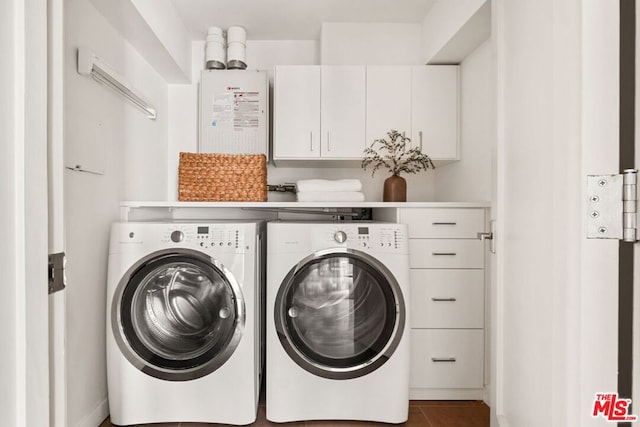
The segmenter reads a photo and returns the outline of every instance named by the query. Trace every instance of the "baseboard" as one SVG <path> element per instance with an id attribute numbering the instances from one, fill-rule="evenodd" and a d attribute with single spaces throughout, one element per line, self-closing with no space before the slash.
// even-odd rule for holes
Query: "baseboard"
<path id="1" fill-rule="evenodd" d="M 100 425 L 109 415 L 109 411 L 108 400 L 104 399 L 91 413 L 84 417 L 81 421 L 77 423 L 75 427 L 96 427 Z"/>
<path id="2" fill-rule="evenodd" d="M 484 389 L 483 392 L 483 400 L 488 406 L 493 407 L 492 395 L 491 394 L 492 392 L 490 384 L 486 384 Z"/>
<path id="3" fill-rule="evenodd" d="M 409 397 L 412 400 L 483 400 L 483 389 L 438 389 L 416 388 L 410 388 Z"/>
<path id="4" fill-rule="evenodd" d="M 510 425 L 507 419 L 504 415 L 498 415 L 497 418 L 499 427 L 510 427 Z"/>

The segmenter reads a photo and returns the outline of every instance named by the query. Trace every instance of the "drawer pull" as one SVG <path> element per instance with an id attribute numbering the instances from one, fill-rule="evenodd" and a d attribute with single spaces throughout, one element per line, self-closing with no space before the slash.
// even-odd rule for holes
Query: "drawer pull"
<path id="1" fill-rule="evenodd" d="M 458 255 L 454 252 L 432 252 L 432 255 L 435 256 L 455 256 Z"/>
<path id="2" fill-rule="evenodd" d="M 455 226 L 458 224 L 455 222 L 432 222 L 432 225 L 437 226 Z"/>
<path id="3" fill-rule="evenodd" d="M 431 300 L 435 302 L 455 302 L 456 300 L 456 298 L 452 297 L 445 297 L 447 298 L 439 297 L 432 297 Z"/>
<path id="4" fill-rule="evenodd" d="M 432 356 L 431 361 L 435 363 L 439 363 L 443 362 L 452 363 L 456 362 L 456 358 L 454 357 L 433 357 Z"/>

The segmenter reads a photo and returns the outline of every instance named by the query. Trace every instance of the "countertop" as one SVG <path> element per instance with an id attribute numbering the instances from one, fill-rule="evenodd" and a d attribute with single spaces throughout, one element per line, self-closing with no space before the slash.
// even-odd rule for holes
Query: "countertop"
<path id="1" fill-rule="evenodd" d="M 482 202 L 190 202 L 168 201 L 126 201 L 121 203 L 121 207 L 126 208 L 247 208 L 284 209 L 288 208 L 292 209 L 299 208 L 325 208 L 329 209 L 334 208 L 487 208 L 491 207 L 491 203 L 486 201 Z"/>

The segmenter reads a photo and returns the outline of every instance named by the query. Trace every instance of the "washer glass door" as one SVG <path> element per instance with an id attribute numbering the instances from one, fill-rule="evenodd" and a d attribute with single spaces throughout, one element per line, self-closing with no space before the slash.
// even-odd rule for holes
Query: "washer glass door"
<path id="1" fill-rule="evenodd" d="M 215 260 L 205 257 L 201 253 L 182 250 L 181 252 L 165 253 L 156 253 L 137 265 L 123 278 L 116 292 L 112 314 L 112 326 L 119 346 L 128 360 L 141 370 L 155 377 L 175 381 L 181 381 L 202 377 L 220 367 L 232 354 L 239 342 L 244 324 L 244 303 L 240 288 L 229 271 Z"/>
<path id="2" fill-rule="evenodd" d="M 275 306 L 275 323 L 281 343 L 291 358 L 299 365 L 308 371 L 322 377 L 336 379 L 346 379 L 359 377 L 373 371 L 385 363 L 397 348 L 404 329 L 405 317 L 405 305 L 399 285 L 388 269 L 374 258 L 362 252 L 346 249 L 316 254 L 302 261 L 290 271 L 279 289 Z"/>

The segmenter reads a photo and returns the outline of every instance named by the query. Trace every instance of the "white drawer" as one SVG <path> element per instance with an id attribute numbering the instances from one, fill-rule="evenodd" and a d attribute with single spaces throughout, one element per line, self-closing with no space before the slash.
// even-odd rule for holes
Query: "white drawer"
<path id="1" fill-rule="evenodd" d="M 410 265 L 411 268 L 439 268 L 443 269 L 458 268 L 484 268 L 484 246 L 482 241 L 478 239 L 409 239 Z"/>
<path id="2" fill-rule="evenodd" d="M 484 344 L 483 330 L 454 330 L 448 329 L 434 330 L 428 329 L 424 330 L 414 329 L 411 333 L 411 348 L 410 387 L 415 388 L 483 388 Z"/>
<path id="3" fill-rule="evenodd" d="M 400 209 L 399 216 L 400 222 L 408 225 L 409 238 L 477 238 L 477 233 L 484 231 L 485 226 L 484 209 L 412 209 L 406 208 Z"/>
<path id="4" fill-rule="evenodd" d="M 484 270 L 459 270 L 413 269 L 410 274 L 411 286 L 410 290 L 411 328 L 483 328 L 484 322 Z"/>

